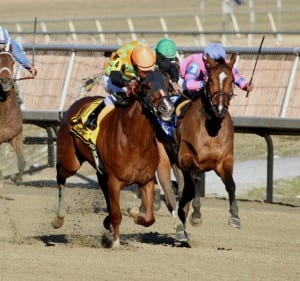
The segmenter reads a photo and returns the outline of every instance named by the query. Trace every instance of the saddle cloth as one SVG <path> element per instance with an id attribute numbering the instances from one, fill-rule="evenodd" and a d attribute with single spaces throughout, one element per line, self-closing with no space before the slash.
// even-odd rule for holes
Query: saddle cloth
<path id="1" fill-rule="evenodd" d="M 71 127 L 71 132 L 75 134 L 77 136 L 84 142 L 88 144 L 93 143 L 91 144 L 96 144 L 96 140 L 98 135 L 100 131 L 100 123 L 103 118 L 111 111 L 116 107 L 113 105 L 108 105 L 103 108 L 98 116 L 97 122 L 98 126 L 95 130 L 92 130 L 84 126 L 85 122 L 86 122 L 89 115 L 102 101 L 103 103 L 103 98 L 99 98 L 86 106 L 82 112 L 77 116 L 73 117 L 71 121 L 72 126 Z"/>

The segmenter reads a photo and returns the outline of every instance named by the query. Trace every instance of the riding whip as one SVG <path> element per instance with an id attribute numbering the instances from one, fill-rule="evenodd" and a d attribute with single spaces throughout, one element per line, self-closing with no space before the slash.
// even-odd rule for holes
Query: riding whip
<path id="1" fill-rule="evenodd" d="M 256 58 L 255 64 L 252 72 L 251 78 L 249 82 L 249 85 L 253 84 L 252 83 L 253 78 L 257 63 L 258 60 L 261 52 L 262 46 L 264 41 L 265 35 L 263 35 L 258 51 Z M 247 98 L 249 94 L 249 91 L 247 91 L 246 96 Z"/>
<path id="2" fill-rule="evenodd" d="M 34 29 L 33 36 L 33 40 L 32 53 L 33 51 L 32 56 L 32 64 L 34 67 L 34 62 L 35 46 L 35 38 L 36 34 L 37 22 L 37 17 L 35 17 L 34 22 Z"/>

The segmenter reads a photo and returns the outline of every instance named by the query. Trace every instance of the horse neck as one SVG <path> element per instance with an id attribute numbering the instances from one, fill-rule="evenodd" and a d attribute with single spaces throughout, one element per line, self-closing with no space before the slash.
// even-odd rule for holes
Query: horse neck
<path id="1" fill-rule="evenodd" d="M 5 122 L 3 121 L 8 120 L 13 116 L 21 116 L 21 110 L 16 98 L 15 94 L 13 90 L 11 90 L 7 93 L 7 97 L 6 100 L 0 101 L 0 122 Z M 1 92 L 0 94 L 1 96 Z"/>

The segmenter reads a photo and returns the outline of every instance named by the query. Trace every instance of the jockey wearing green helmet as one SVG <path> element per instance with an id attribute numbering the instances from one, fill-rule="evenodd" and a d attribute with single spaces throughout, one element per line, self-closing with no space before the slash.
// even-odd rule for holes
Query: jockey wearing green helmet
<path id="1" fill-rule="evenodd" d="M 163 73 L 167 73 L 170 77 L 170 82 L 174 90 L 177 94 L 182 93 L 182 89 L 181 88 L 178 84 L 179 78 L 179 65 L 178 61 L 176 57 L 176 47 L 175 43 L 172 39 L 166 38 L 162 38 L 157 44 L 155 48 L 156 54 L 156 63 L 159 71 Z"/>
<path id="2" fill-rule="evenodd" d="M 173 40 L 172 40 L 168 38 L 164 38 L 159 41 L 156 46 L 156 51 L 158 52 L 167 58 L 172 59 L 174 59 L 176 54 L 176 46 Z"/>

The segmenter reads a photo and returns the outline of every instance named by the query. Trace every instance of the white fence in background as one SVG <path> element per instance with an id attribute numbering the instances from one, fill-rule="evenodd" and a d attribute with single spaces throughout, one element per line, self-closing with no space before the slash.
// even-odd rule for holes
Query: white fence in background
<path id="1" fill-rule="evenodd" d="M 232 5 L 233 1 L 227 0 L 223 0 L 223 6 L 221 5 L 214 13 L 206 8 L 207 1 L 203 0 L 200 3 L 200 12 L 197 14 L 177 14 L 130 16 L 125 17 L 121 16 L 116 16 L 112 17 L 104 16 L 86 18 L 42 19 L 38 19 L 36 33 L 36 37 L 39 43 L 70 42 L 100 44 L 116 44 L 120 45 L 129 40 L 135 40 L 138 38 L 144 38 L 150 43 L 155 42 L 158 37 L 169 36 L 175 38 L 179 45 L 188 45 L 202 46 L 213 40 L 221 41 L 226 46 L 235 46 L 239 45 L 256 46 L 262 34 L 270 34 L 272 39 L 271 45 L 282 45 L 287 40 L 295 45 L 300 45 L 298 20 L 300 15 L 300 10 L 298 6 L 291 10 L 283 10 L 281 0 L 277 0 L 276 5 L 274 4 L 266 9 L 259 10 L 254 8 L 253 0 L 244 1 L 243 9 L 234 9 Z M 24 43 L 28 43 L 32 42 L 34 25 L 34 19 L 30 20 L 14 20 L 10 21 L 0 21 L 0 24 L 6 26 L 13 36 L 17 36 Z"/>

